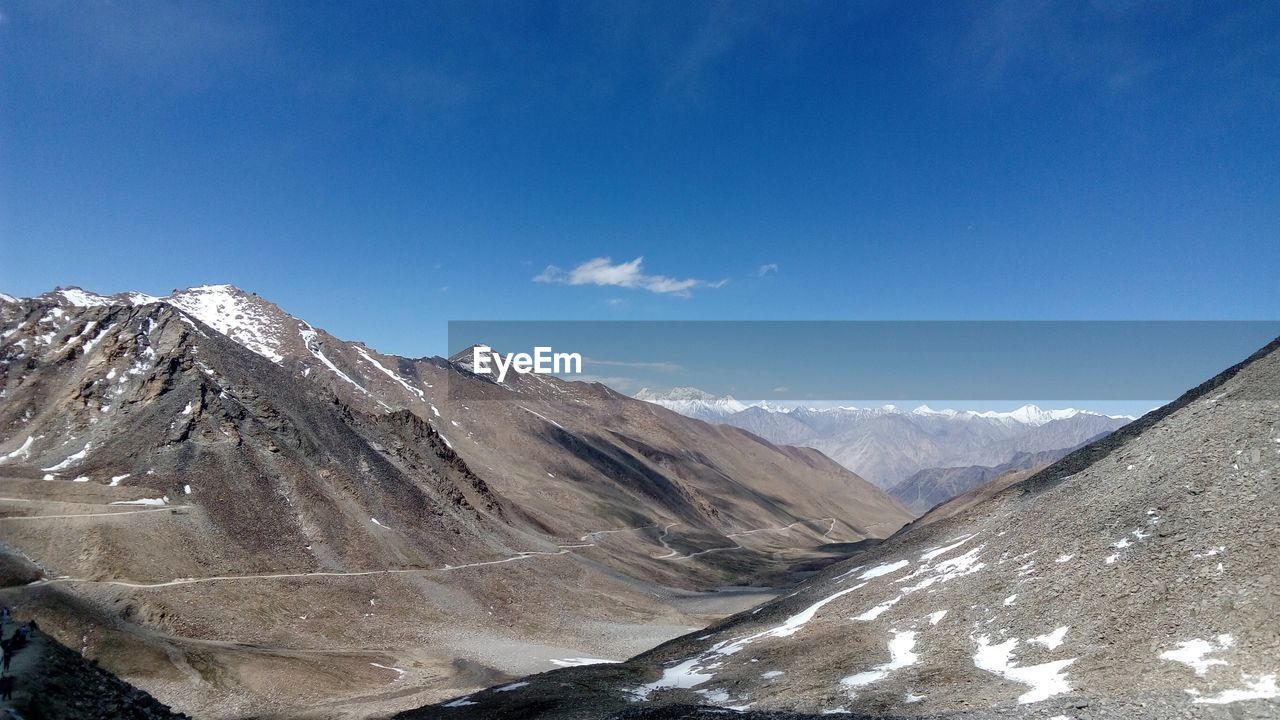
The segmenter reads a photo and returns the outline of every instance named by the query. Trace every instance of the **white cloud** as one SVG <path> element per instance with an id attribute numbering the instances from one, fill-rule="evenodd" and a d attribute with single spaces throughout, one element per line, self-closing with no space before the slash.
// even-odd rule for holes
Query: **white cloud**
<path id="1" fill-rule="evenodd" d="M 597 382 L 605 385 L 617 391 L 624 393 L 629 393 L 642 388 L 641 384 L 632 378 L 613 376 L 603 376 L 587 374 L 579 375 L 567 375 L 562 378 L 566 380 L 581 382 Z"/>
<path id="2" fill-rule="evenodd" d="M 582 263 L 567 271 L 554 265 L 549 265 L 532 280 L 537 282 L 582 285 L 610 286 L 643 289 L 656 293 L 688 297 L 693 289 L 700 287 L 718 288 L 727 283 L 727 279 L 714 282 L 691 278 L 679 279 L 661 275 L 648 275 L 643 272 L 643 257 L 638 257 L 630 261 L 614 264 L 610 257 L 597 257 Z"/>
<path id="3" fill-rule="evenodd" d="M 675 363 L 662 361 L 652 362 L 638 362 L 600 359 L 588 357 L 585 360 L 586 367 L 590 367 L 595 365 L 632 368 L 661 371 L 662 372 L 676 372 L 684 369 L 680 365 Z"/>
<path id="4" fill-rule="evenodd" d="M 761 266 L 756 273 L 756 277 L 764 277 L 771 273 L 775 273 L 778 271 L 778 267 L 777 263 L 768 263 Z"/>

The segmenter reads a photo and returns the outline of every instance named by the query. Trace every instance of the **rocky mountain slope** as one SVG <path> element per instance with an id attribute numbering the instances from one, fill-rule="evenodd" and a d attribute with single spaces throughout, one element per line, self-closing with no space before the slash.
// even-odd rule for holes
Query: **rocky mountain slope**
<path id="1" fill-rule="evenodd" d="M 145 692 L 123 681 L 42 632 L 32 631 L 27 644 L 15 653 L 8 673 L 15 681 L 13 697 L 7 701 L 0 700 L 0 713 L 7 711 L 14 714 L 0 716 L 44 720 L 178 720 L 189 716 L 175 713 Z M 10 623 L 5 630 L 6 637 L 11 639 L 17 628 L 16 623 Z"/>
<path id="2" fill-rule="evenodd" d="M 890 494 L 901 502 L 916 515 L 922 515 L 935 506 L 979 487 L 1000 476 L 1017 471 L 1042 468 L 1059 459 L 1078 447 L 1036 452 L 1018 452 L 1008 461 L 995 466 L 975 465 L 960 467 L 929 468 L 920 471 L 888 489 Z"/>
<path id="3" fill-rule="evenodd" d="M 1091 719 L 1272 718 L 1280 715 L 1280 626 L 1275 622 L 1280 596 L 1280 551 L 1274 541 L 1280 514 L 1280 348 L 1280 340 L 1162 408 L 982 501 L 915 523 L 886 542 L 828 569 L 790 594 L 620 664 L 548 673 L 400 716 L 408 718 L 653 718 L 708 717 L 731 710 L 757 718 L 851 713 L 854 717 Z"/>
<path id="4" fill-rule="evenodd" d="M 445 358 L 397 358 L 337 339 L 248 292 L 211 285 L 157 298 L 133 293 L 106 297 L 71 288 L 31 299 L 0 298 L 0 557 L 5 581 L 0 600 L 29 610 L 50 632 L 180 710 L 210 718 L 268 714 L 356 717 L 413 706 L 508 677 L 592 658 L 620 658 L 769 596 L 761 591 L 714 591 L 721 586 L 779 583 L 838 559 L 840 544 L 889 535 L 910 517 L 897 502 L 812 449 L 778 447 L 736 428 L 708 425 L 594 385 L 523 375 L 499 384 Z"/>
<path id="5" fill-rule="evenodd" d="M 882 488 L 889 489 L 925 469 L 976 466 L 997 466 L 1011 461 L 1020 453 L 1037 453 L 1075 447 L 1123 425 L 1132 418 L 1109 416 L 1075 409 L 1047 410 L 1031 405 L 1008 412 L 941 411 L 922 406 L 911 411 L 893 406 L 876 407 L 786 408 L 756 405 L 733 411 L 741 403 L 731 398 L 716 398 L 699 390 L 680 388 L 669 393 L 644 392 L 636 397 L 702 419 L 741 427 L 773 442 L 813 447 Z"/>

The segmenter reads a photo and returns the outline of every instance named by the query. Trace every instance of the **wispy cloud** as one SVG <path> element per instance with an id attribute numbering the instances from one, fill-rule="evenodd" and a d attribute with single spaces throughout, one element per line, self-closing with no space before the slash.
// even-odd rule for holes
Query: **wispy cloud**
<path id="1" fill-rule="evenodd" d="M 588 367 L 596 365 L 602 366 L 621 367 L 637 369 L 654 370 L 664 372 L 677 372 L 683 369 L 681 365 L 670 362 L 637 362 L 599 359 L 588 357 L 583 360 Z"/>
<path id="2" fill-rule="evenodd" d="M 756 277 L 764 277 L 772 273 L 777 273 L 778 269 L 777 263 L 768 263 L 761 266 L 756 273 Z"/>
<path id="3" fill-rule="evenodd" d="M 598 257 L 586 261 L 567 271 L 555 265 L 549 265 L 532 279 L 537 282 L 582 285 L 609 286 L 642 289 L 655 293 L 689 297 L 693 289 L 701 287 L 718 288 L 727 283 L 728 279 L 711 282 L 693 278 L 680 279 L 668 276 L 645 274 L 643 267 L 643 257 L 638 257 L 630 261 L 614 264 L 610 257 Z"/>
<path id="4" fill-rule="evenodd" d="M 632 378 L 613 376 L 602 376 L 586 374 L 579 375 L 566 375 L 563 379 L 572 381 L 587 382 L 597 382 L 608 386 L 617 391 L 627 394 L 641 388 L 641 384 Z"/>

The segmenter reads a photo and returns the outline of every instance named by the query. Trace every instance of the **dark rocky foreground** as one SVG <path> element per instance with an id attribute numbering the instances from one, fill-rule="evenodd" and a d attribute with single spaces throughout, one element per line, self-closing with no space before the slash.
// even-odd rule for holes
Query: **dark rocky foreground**
<path id="1" fill-rule="evenodd" d="M 12 665 L 12 674 L 16 680 L 11 702 L 0 702 L 0 707 L 14 717 L 26 720 L 155 720 L 189 717 L 174 712 L 144 691 L 133 686 L 89 661 L 42 632 L 34 631 L 25 647 L 16 652 Z M 15 629 L 14 623 L 6 625 L 5 637 L 11 637 Z"/>

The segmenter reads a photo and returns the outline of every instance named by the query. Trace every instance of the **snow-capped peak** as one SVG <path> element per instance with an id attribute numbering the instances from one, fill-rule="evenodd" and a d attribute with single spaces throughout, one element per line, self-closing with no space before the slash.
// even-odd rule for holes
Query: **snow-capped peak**
<path id="1" fill-rule="evenodd" d="M 925 416 L 965 417 L 992 419 L 1012 423 L 1017 423 L 1036 426 L 1059 420 L 1065 420 L 1081 414 L 1097 414 L 1072 408 L 1058 409 L 1043 409 L 1033 404 L 1028 404 L 1011 411 L 959 411 L 952 409 L 935 410 L 926 405 L 922 405 L 912 410 L 912 414 Z"/>
<path id="2" fill-rule="evenodd" d="M 683 415 L 703 419 L 718 419 L 745 410 L 748 406 L 729 396 L 717 397 L 699 389 L 687 387 L 678 387 L 665 391 L 654 391 L 644 388 L 635 394 L 636 399 L 660 405 Z"/>
<path id="3" fill-rule="evenodd" d="M 87 291 L 75 286 L 69 288 L 56 290 L 53 294 L 65 302 L 78 307 L 107 306 L 112 304 L 111 298 Z"/>
<path id="4" fill-rule="evenodd" d="M 994 412 L 979 413 L 980 416 L 1001 419 L 1007 419 L 1026 424 L 1037 425 L 1042 425 L 1052 421 L 1067 419 L 1079 415 L 1082 411 L 1072 408 L 1053 410 L 1046 410 L 1034 405 L 1025 405 L 1017 409 L 1006 413 Z"/>
<path id="5" fill-rule="evenodd" d="M 201 286 L 173 293 L 163 301 L 187 313 L 250 350 L 278 363 L 284 359 L 281 350 L 284 335 L 280 323 L 283 313 L 272 306 L 249 295 L 231 285 L 222 284 Z"/>

